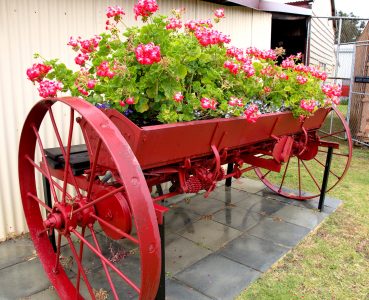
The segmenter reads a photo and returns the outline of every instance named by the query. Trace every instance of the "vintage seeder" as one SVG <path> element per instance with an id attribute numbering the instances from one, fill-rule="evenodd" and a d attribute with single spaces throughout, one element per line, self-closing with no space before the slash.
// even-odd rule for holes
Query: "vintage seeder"
<path id="1" fill-rule="evenodd" d="M 82 298 L 82 283 L 91 298 L 95 298 L 97 287 L 93 286 L 89 279 L 91 275 L 84 266 L 84 253 L 87 249 L 100 261 L 112 298 L 120 299 L 133 297 L 146 300 L 164 297 L 163 231 L 164 214 L 169 209 L 163 205 L 162 200 L 183 193 L 196 193 L 204 189 L 206 198 L 220 180 L 226 180 L 226 186 L 230 186 L 232 178 L 240 178 L 244 172 L 255 170 L 257 177 L 276 193 L 293 199 L 304 200 L 320 197 L 319 208 L 322 208 L 325 192 L 333 188 L 344 176 L 351 160 L 352 144 L 349 130 L 342 116 L 336 108 L 319 109 L 310 117 L 303 120 L 293 117 L 290 112 L 264 114 L 254 123 L 249 123 L 243 118 L 215 119 L 163 125 L 139 127 L 115 110 L 100 110 L 82 99 L 69 97 L 42 100 L 35 105 L 27 117 L 21 136 L 19 151 L 19 173 L 21 193 L 25 215 L 38 256 L 52 284 L 62 299 Z M 136 270 L 128 269 L 109 258 L 109 251 L 100 247 L 97 235 L 103 235 L 112 240 L 124 239 L 135 245 L 139 258 Z M 68 247 L 77 269 L 73 274 L 61 260 L 64 247 Z M 125 283 L 136 295 L 121 295 L 119 286 Z M 60 121 L 54 113 L 58 109 L 67 113 Z M 161 183 L 170 182 L 169 192 L 162 192 Z M 38 184 L 40 178 L 44 178 L 44 190 Z M 306 191 L 305 186 L 316 187 L 315 191 Z M 140 280 L 136 282 L 133 278 L 138 271 Z M 48 135 L 48 144 L 42 139 L 43 135 Z M 225 172 L 222 165 L 229 166 Z"/>

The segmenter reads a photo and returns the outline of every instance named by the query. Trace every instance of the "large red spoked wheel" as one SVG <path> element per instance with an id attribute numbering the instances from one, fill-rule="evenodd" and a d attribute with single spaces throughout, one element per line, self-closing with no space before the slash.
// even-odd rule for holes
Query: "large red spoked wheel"
<path id="1" fill-rule="evenodd" d="M 50 280 L 61 299 L 97 298 L 103 299 L 107 297 L 116 299 L 125 298 L 154 299 L 160 279 L 161 258 L 160 239 L 156 217 L 150 193 L 138 162 L 127 143 L 113 123 L 100 110 L 81 99 L 69 97 L 57 99 L 44 99 L 33 107 L 25 122 L 21 137 L 19 149 L 19 179 L 24 211 L 32 239 L 41 262 Z M 72 145 L 81 141 L 87 145 L 90 163 L 89 169 L 80 175 L 73 175 L 70 162 Z M 58 170 L 53 169 L 48 162 L 47 149 L 58 146 L 65 162 L 64 167 Z M 42 190 L 37 183 L 41 177 L 45 177 L 50 187 L 53 203 L 50 208 L 45 202 Z M 60 109 L 67 111 L 65 118 L 59 122 L 55 112 Z M 54 250 L 48 234 L 56 232 L 56 250 Z M 43 139 L 43 133 L 48 133 L 49 139 Z M 93 140 L 88 140 L 88 136 L 93 136 Z M 88 127 L 89 135 L 84 132 Z M 66 138 L 62 139 L 64 130 Z"/>
<path id="2" fill-rule="evenodd" d="M 308 134 L 308 138 L 302 136 L 301 140 L 307 141 L 306 146 L 302 152 L 301 147 L 296 147 L 292 150 L 292 154 L 288 161 L 283 165 L 280 173 L 273 172 L 264 169 L 256 168 L 255 171 L 260 180 L 269 188 L 276 193 L 285 197 L 300 200 L 304 200 L 311 199 L 320 195 L 327 154 L 329 145 L 335 145 L 333 152 L 328 184 L 326 191 L 330 191 L 334 187 L 342 180 L 349 167 L 352 155 L 352 142 L 350 130 L 342 114 L 337 107 L 333 107 L 326 117 L 326 118 L 320 129 L 315 132 Z M 299 142 L 300 145 L 305 143 Z"/>

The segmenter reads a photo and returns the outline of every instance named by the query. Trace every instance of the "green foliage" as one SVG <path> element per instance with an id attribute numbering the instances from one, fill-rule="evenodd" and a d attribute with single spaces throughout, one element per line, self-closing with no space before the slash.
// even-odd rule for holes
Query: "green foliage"
<path id="1" fill-rule="evenodd" d="M 315 99 L 319 105 L 323 105 L 325 97 L 320 88 L 321 81 L 310 74 L 304 74 L 308 79 L 307 83 L 299 84 L 295 77 L 300 74 L 291 68 L 282 68 L 274 59 L 249 56 L 250 63 L 255 71 L 253 76 L 246 76 L 242 70 L 242 61 L 237 61 L 226 54 L 227 49 L 223 43 L 202 46 L 193 31 L 186 30 L 182 32 L 165 29 L 168 21 L 166 16 L 153 17 L 141 27 L 129 27 L 122 33 L 115 27 L 100 35 L 101 38 L 96 48 L 88 54 L 88 59 L 81 70 L 74 72 L 56 60 L 44 60 L 44 64 L 52 66 L 52 71 L 47 75 L 47 79 L 56 79 L 62 83 L 64 92 L 68 91 L 75 96 L 79 96 L 96 105 L 102 105 L 119 110 L 138 123 L 142 120 L 167 123 L 217 117 L 241 116 L 251 103 L 258 105 L 261 113 L 291 109 L 295 116 L 310 114 L 299 106 L 302 99 Z M 152 64 L 139 64 L 134 50 L 140 45 L 150 43 L 160 46 L 160 61 Z M 223 64 L 230 59 L 239 64 L 240 73 L 233 74 Z M 115 76 L 99 76 L 98 71 L 105 62 Z M 214 109 L 203 108 L 201 98 L 213 99 L 217 104 Z M 234 97 L 243 101 L 239 106 L 230 105 L 229 101 Z M 173 96 L 180 92 L 184 99 L 175 101 Z M 290 78 L 284 81 L 278 76 L 283 73 Z M 125 104 L 128 98 L 134 98 L 134 104 Z M 90 80 L 97 82 L 92 88 L 87 85 Z M 264 74 L 268 67 L 272 70 L 270 74 Z M 79 46 L 73 49 L 79 51 Z"/>

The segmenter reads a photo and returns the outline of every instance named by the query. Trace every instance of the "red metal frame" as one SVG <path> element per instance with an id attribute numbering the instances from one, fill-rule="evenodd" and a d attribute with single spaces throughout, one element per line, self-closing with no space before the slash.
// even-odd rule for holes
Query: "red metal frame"
<path id="1" fill-rule="evenodd" d="M 171 124 L 139 127 L 115 110 L 100 110 L 80 98 L 67 97 L 58 99 L 45 99 L 36 104 L 26 119 L 20 140 L 19 159 L 20 189 L 26 218 L 35 247 L 46 272 L 61 298 L 68 300 L 72 294 L 79 298 L 79 280 L 83 277 L 92 298 L 95 298 L 82 264 L 83 248 L 89 248 L 101 261 L 114 297 L 118 298 L 108 270 L 112 270 L 139 293 L 140 299 L 151 299 L 155 297 L 160 275 L 160 240 L 157 225 L 163 223 L 163 215 L 168 209 L 159 205 L 158 201 L 182 193 L 195 193 L 205 188 L 205 197 L 215 188 L 218 181 L 233 177 L 238 178 L 245 172 L 255 169 L 258 176 L 267 186 L 281 195 L 303 200 L 310 198 L 302 195 L 300 167 L 305 167 L 310 174 L 305 162 L 314 160 L 321 147 L 338 149 L 339 144 L 326 140 L 319 130 L 331 109 L 320 109 L 312 116 L 302 121 L 285 112 L 262 115 L 255 123 L 249 123 L 243 118 L 217 119 Z M 127 238 L 139 247 L 141 263 L 141 286 L 139 287 L 102 255 L 93 227 L 97 221 L 106 235 L 113 239 Z M 65 162 L 65 169 L 54 169 L 49 166 L 39 131 L 45 115 L 49 115 L 53 130 Z M 89 155 L 90 167 L 83 175 L 74 175 L 69 163 L 70 159 L 73 132 L 78 129 L 82 131 Z M 59 258 L 62 235 L 67 239 L 78 266 L 77 282 L 75 287 L 60 265 Z M 63 144 L 51 107 L 56 101 L 68 106 L 70 123 L 67 143 Z M 294 194 L 285 193 L 282 189 L 291 157 L 298 158 L 298 192 Z M 36 189 L 35 172 L 40 173 L 50 184 L 54 204 L 51 208 L 43 202 Z M 152 198 L 149 192 L 153 186 L 169 181 L 173 184 L 169 193 Z M 339 115 L 349 142 L 346 169 L 338 177 L 338 183 L 343 177 L 350 163 L 352 145 L 348 129 L 343 117 Z M 281 167 L 285 167 L 281 181 L 277 185 L 266 178 L 271 172 L 281 172 Z M 55 255 L 47 235 L 53 229 L 59 232 Z M 108 171 L 114 179 L 112 184 L 100 180 Z M 76 250 L 70 235 L 77 237 L 80 241 L 80 248 Z M 94 243 L 90 243 L 85 237 L 86 229 L 91 231 Z M 35 161 L 35 148 L 40 150 L 41 162 Z M 221 166 L 225 164 L 233 165 L 227 175 Z M 68 192 L 67 185 L 74 187 L 75 193 Z M 130 234 L 134 224 L 137 236 Z M 41 210 L 47 210 L 47 217 L 42 217 Z M 315 177 L 311 176 L 315 184 L 320 187 Z M 57 178 L 63 182 L 59 185 Z M 260 168 L 266 169 L 265 174 Z"/>

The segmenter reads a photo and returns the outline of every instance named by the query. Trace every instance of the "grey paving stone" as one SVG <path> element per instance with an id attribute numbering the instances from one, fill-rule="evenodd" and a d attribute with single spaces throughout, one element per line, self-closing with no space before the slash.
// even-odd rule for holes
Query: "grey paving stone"
<path id="1" fill-rule="evenodd" d="M 209 215 L 224 208 L 225 207 L 225 203 L 209 197 L 205 199 L 203 195 L 198 195 L 195 197 L 190 198 L 186 201 L 182 201 L 179 203 L 177 203 L 177 207 L 182 207 L 182 208 L 190 210 L 200 215 Z"/>
<path id="2" fill-rule="evenodd" d="M 275 200 L 273 199 L 267 199 L 259 197 L 257 201 L 252 202 L 251 206 L 250 203 L 246 201 L 241 201 L 235 205 L 263 215 L 270 215 L 278 211 L 283 208 L 286 204 Z M 260 196 L 255 196 L 258 197 Z"/>
<path id="3" fill-rule="evenodd" d="M 248 231 L 249 234 L 260 238 L 273 241 L 275 243 L 289 247 L 293 247 L 306 235 L 310 232 L 310 229 L 300 226 L 285 222 L 277 218 L 273 219 L 269 218 L 265 218 L 257 225 Z"/>
<path id="4" fill-rule="evenodd" d="M 202 246 L 215 251 L 221 247 L 222 247 L 231 240 L 242 234 L 243 233 L 228 226 L 223 225 L 217 222 L 207 219 L 201 219 L 193 224 L 193 231 L 191 232 L 184 230 L 177 232 L 182 236 Z"/>
<path id="5" fill-rule="evenodd" d="M 0 270 L 0 299 L 17 299 L 25 297 L 46 289 L 50 286 L 50 283 L 46 276 L 42 267 L 37 258 L 27 261 L 20 263 L 16 264 L 7 268 Z"/>
<path id="6" fill-rule="evenodd" d="M 268 188 L 266 188 L 256 193 L 259 195 L 264 198 L 272 199 L 277 200 L 281 202 L 290 204 L 290 203 L 294 201 L 293 199 L 287 198 L 280 195 L 276 193 Z"/>
<path id="7" fill-rule="evenodd" d="M 270 216 L 275 217 L 281 218 L 286 221 L 294 224 L 312 229 L 316 227 L 324 218 L 328 216 L 327 214 L 309 209 L 304 208 L 291 205 L 287 205 Z"/>
<path id="8" fill-rule="evenodd" d="M 227 207 L 213 215 L 212 220 L 216 221 L 228 226 L 232 227 L 241 231 L 245 231 L 248 230 L 260 222 L 263 218 L 263 216 L 250 210 L 246 210 L 242 208 L 238 207 Z"/>
<path id="9" fill-rule="evenodd" d="M 96 235 L 102 253 L 106 258 L 110 259 L 114 259 L 114 257 L 122 256 L 130 250 L 129 248 L 123 246 L 125 239 L 120 241 L 115 241 L 107 237 L 106 235 L 100 233 Z M 101 261 L 95 253 L 88 247 L 84 244 L 83 253 L 83 258 L 82 263 L 86 271 L 89 272 L 101 267 L 102 266 Z M 65 265 L 65 269 L 73 271 L 76 274 L 78 270 L 78 266 L 74 258 L 73 254 L 69 245 L 65 245 L 62 249 L 62 255 L 65 260 L 70 262 Z M 89 243 L 95 247 L 95 244 L 91 236 L 86 238 Z M 79 252 L 79 242 L 75 242 L 74 246 L 77 252 Z"/>
<path id="10" fill-rule="evenodd" d="M 135 254 L 136 255 L 131 255 L 113 264 L 120 270 L 120 271 L 138 286 L 140 286 L 140 262 L 139 255 Z M 107 299 L 114 299 L 112 289 L 107 279 L 107 276 L 103 268 L 98 269 L 87 273 L 87 276 L 92 288 L 97 291 L 100 291 L 100 293 L 107 293 L 108 297 Z M 136 291 L 123 279 L 113 270 L 108 267 L 110 276 L 114 286 L 119 298 L 124 299 L 138 299 L 138 295 Z M 86 299 L 92 299 L 85 284 L 82 280 L 81 283 L 81 295 Z M 75 278 L 72 278 L 72 281 L 75 282 Z"/>
<path id="11" fill-rule="evenodd" d="M 265 187 L 265 185 L 259 180 L 255 180 L 247 178 L 240 178 L 233 181 L 232 182 L 232 187 L 251 193 L 256 193 L 264 189 Z"/>
<path id="12" fill-rule="evenodd" d="M 172 279 L 167 279 L 166 282 L 166 300 L 209 300 L 212 299 L 208 297 L 176 280 Z"/>
<path id="13" fill-rule="evenodd" d="M 174 242 L 178 239 L 180 238 L 180 234 L 179 236 L 178 234 L 167 231 L 166 233 L 165 231 L 165 243 L 166 247 L 173 243 Z"/>
<path id="14" fill-rule="evenodd" d="M 175 274 L 206 256 L 212 252 L 202 247 L 187 239 L 181 237 L 176 240 L 166 247 L 165 251 L 166 271 L 171 276 Z"/>
<path id="15" fill-rule="evenodd" d="M 276 262 L 282 256 L 289 251 L 289 248 L 277 245 L 271 241 L 258 238 L 253 236 L 247 235 L 242 235 L 229 243 L 222 249 L 218 251 L 218 254 L 222 255 L 247 266 L 262 272 L 264 272 Z"/>
<path id="16" fill-rule="evenodd" d="M 200 215 L 199 215 L 188 209 L 181 207 L 177 207 L 177 205 L 176 205 L 172 207 L 171 207 L 169 211 L 165 215 L 165 230 L 168 230 L 172 232 L 176 232 L 180 230 L 185 230 L 191 232 L 193 231 L 193 222 L 194 222 L 200 218 Z"/>
<path id="17" fill-rule="evenodd" d="M 2 269 L 15 264 L 27 260 L 31 256 L 32 256 L 35 250 L 33 244 L 31 240 L 27 238 L 18 238 L 20 239 L 9 240 L 0 244 L 0 269 Z"/>
<path id="18" fill-rule="evenodd" d="M 47 289 L 27 297 L 24 299 L 31 300 L 58 300 L 60 299 L 54 287 L 51 286 Z"/>
<path id="19" fill-rule="evenodd" d="M 211 254 L 197 263 L 186 269 L 175 276 L 179 280 L 192 287 L 204 294 L 215 299 L 233 299 L 245 288 L 261 274 L 261 273 L 243 265 L 217 254 Z"/>
<path id="20" fill-rule="evenodd" d="M 248 196 L 247 198 L 244 198 L 239 201 L 235 203 L 230 204 L 230 206 L 236 205 L 235 206 L 244 208 L 245 209 L 249 209 L 251 208 L 262 201 L 263 199 L 264 198 L 256 194 L 252 194 L 248 193 L 247 192 Z"/>
<path id="21" fill-rule="evenodd" d="M 240 201 L 247 199 L 249 199 L 253 194 L 240 190 L 233 188 L 226 187 L 222 186 L 217 188 L 211 193 L 209 197 L 225 202 L 227 204 L 235 204 Z"/>

